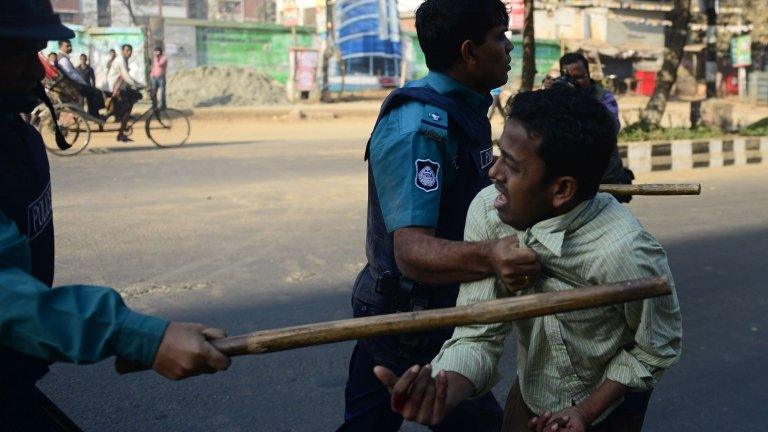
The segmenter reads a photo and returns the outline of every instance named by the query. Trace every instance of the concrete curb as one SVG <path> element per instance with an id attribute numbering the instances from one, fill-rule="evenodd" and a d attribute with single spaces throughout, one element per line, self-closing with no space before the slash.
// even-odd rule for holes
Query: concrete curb
<path id="1" fill-rule="evenodd" d="M 733 165 L 742 165 L 762 163 L 768 160 L 768 137 L 726 137 L 696 140 L 680 140 L 619 143 L 619 150 L 626 166 L 636 173 L 670 170 L 683 170 L 695 168 L 718 167 Z"/>
<path id="2" fill-rule="evenodd" d="M 289 119 L 298 120 L 302 119 L 319 120 L 324 120 L 337 118 L 364 117 L 377 117 L 380 108 L 379 104 L 365 103 L 355 104 L 301 105 L 283 105 L 263 107 L 221 107 L 199 108 L 193 109 L 195 119 L 203 120 L 226 120 L 235 121 L 265 119 Z"/>

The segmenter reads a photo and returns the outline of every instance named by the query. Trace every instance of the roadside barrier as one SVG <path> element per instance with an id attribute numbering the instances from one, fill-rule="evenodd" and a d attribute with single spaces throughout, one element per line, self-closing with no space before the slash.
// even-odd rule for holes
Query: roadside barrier
<path id="1" fill-rule="evenodd" d="M 735 137 L 731 138 L 720 138 L 620 143 L 619 150 L 626 166 L 636 173 L 670 170 L 682 170 L 695 168 L 718 167 L 736 165 L 758 164 L 768 161 L 768 137 Z"/>

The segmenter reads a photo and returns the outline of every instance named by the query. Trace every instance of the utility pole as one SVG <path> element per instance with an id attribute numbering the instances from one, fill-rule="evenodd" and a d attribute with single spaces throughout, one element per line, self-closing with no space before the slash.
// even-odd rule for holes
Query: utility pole
<path id="1" fill-rule="evenodd" d="M 326 26 L 325 45 L 323 54 L 322 75 L 321 102 L 331 102 L 331 96 L 329 78 L 330 68 L 329 66 L 330 60 L 333 56 L 335 40 L 333 20 L 333 0 L 325 0 Z"/>
<path id="2" fill-rule="evenodd" d="M 717 72 L 717 13 L 719 9 L 719 0 L 706 0 L 706 13 L 707 21 L 706 40 L 707 44 L 705 69 L 706 91 L 707 98 L 713 98 L 717 96 L 716 78 Z"/>

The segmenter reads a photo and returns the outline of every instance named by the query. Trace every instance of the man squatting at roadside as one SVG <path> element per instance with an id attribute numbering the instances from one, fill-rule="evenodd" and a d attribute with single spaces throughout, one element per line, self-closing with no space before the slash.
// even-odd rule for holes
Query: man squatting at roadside
<path id="1" fill-rule="evenodd" d="M 368 262 L 355 281 L 352 302 L 354 317 L 454 306 L 460 283 L 497 275 L 510 286 L 521 287 L 536 279 L 539 273 L 538 261 L 533 250 L 519 247 L 517 239 L 511 236 L 470 243 L 462 242 L 467 211 L 472 200 L 480 190 L 491 184 L 487 172 L 493 161 L 490 127 L 486 114 L 491 103 L 490 91 L 506 83 L 512 45 L 506 36 L 508 18 L 504 5 L 498 0 L 426 0 L 416 12 L 417 33 L 430 71 L 427 77 L 394 91 L 384 103 L 368 147 L 369 181 L 366 253 Z M 430 362 L 451 334 L 452 328 L 409 335 L 378 337 L 358 341 L 350 360 L 349 375 L 345 391 L 345 422 L 338 431 L 397 431 L 403 421 L 402 416 L 390 410 L 388 390 L 373 375 L 374 365 L 383 364 L 400 374 L 413 364 Z M 502 408 L 489 392 L 477 398 L 463 401 L 434 431 L 498 431 L 502 421 Z"/>
<path id="2" fill-rule="evenodd" d="M 641 431 L 651 391 L 665 370 L 677 363 L 681 348 L 681 316 L 665 251 L 628 210 L 608 194 L 597 193 L 600 181 L 617 142 L 613 122 L 605 108 L 595 99 L 564 85 L 552 89 L 521 93 L 511 101 L 501 143 L 501 155 L 489 172 L 495 186 L 485 188 L 470 205 L 464 240 L 476 243 L 513 235 L 537 253 L 542 267 L 542 278 L 519 294 L 559 291 L 654 276 L 667 276 L 674 291 L 668 296 L 509 323 L 458 327 L 429 366 L 413 366 L 399 379 L 387 368 L 378 366 L 374 373 L 391 390 L 391 407 L 408 419 L 427 424 L 438 424 L 458 404 L 487 393 L 498 380 L 497 366 L 506 336 L 514 325 L 517 331 L 517 380 L 510 392 L 505 409 L 503 431 Z M 496 277 L 463 284 L 457 302 L 460 306 L 517 294 Z"/>

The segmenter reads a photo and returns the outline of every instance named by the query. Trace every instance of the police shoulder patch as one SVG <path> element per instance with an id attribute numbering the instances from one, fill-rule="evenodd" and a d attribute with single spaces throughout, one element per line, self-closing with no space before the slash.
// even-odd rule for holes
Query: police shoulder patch
<path id="1" fill-rule="evenodd" d="M 433 140 L 440 142 L 444 142 L 446 138 L 448 130 L 448 117 L 445 111 L 437 107 L 429 105 L 425 105 L 421 120 L 420 121 L 420 130 L 421 134 Z"/>
<path id="2" fill-rule="evenodd" d="M 438 173 L 439 175 L 440 164 L 429 159 L 417 159 L 415 162 L 416 167 L 415 184 L 418 188 L 427 192 L 431 192 L 439 189 L 439 180 Z"/>

